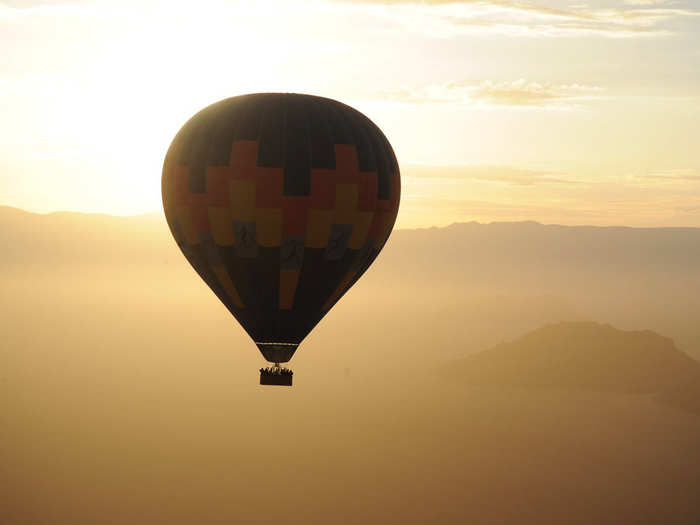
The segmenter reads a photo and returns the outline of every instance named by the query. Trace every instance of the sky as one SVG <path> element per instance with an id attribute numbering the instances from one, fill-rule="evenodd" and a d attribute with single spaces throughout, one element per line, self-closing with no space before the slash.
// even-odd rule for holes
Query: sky
<path id="1" fill-rule="evenodd" d="M 0 203 L 42 213 L 61 210 L 128 215 L 161 211 L 160 180 L 163 157 L 178 128 L 196 111 L 220 99 L 250 92 L 273 91 L 309 93 L 338 99 L 361 110 L 385 131 L 400 161 L 403 187 L 398 227 L 442 226 L 455 222 L 528 220 L 564 224 L 700 227 L 700 0 L 597 0 L 591 1 L 487 0 L 404 2 L 294 0 L 272 1 L 48 1 L 0 1 Z"/>

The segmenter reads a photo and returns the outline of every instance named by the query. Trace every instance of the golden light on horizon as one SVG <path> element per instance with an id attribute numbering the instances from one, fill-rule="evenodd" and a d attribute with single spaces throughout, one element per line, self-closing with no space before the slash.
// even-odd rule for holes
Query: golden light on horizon
<path id="1" fill-rule="evenodd" d="M 37 211 L 73 210 L 128 214 L 160 210 L 159 181 L 162 159 L 173 135 L 191 115 L 217 100 L 249 92 L 274 91 L 309 93 L 338 99 L 360 109 L 385 130 L 408 177 L 407 207 L 399 216 L 399 226 L 430 226 L 465 220 L 536 219 L 550 222 L 642 225 L 665 224 L 700 224 L 697 183 L 700 167 L 692 139 L 700 110 L 700 79 L 695 68 L 698 12 L 682 3 L 671 9 L 609 1 L 607 8 L 578 6 L 552 12 L 550 2 L 505 6 L 498 2 L 431 4 L 352 2 L 207 2 L 203 4 L 153 2 L 46 4 L 19 1 L 0 9 L 0 37 L 10 51 L 8 64 L 0 71 L 0 96 L 5 124 L 0 130 L 0 202 Z M 415 166 L 454 167 L 449 178 Z M 51 44 L 35 36 L 39 34 L 57 34 Z"/>

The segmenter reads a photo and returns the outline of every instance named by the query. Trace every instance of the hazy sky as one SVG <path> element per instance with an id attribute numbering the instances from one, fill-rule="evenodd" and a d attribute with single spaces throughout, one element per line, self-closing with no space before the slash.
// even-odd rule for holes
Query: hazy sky
<path id="1" fill-rule="evenodd" d="M 37 211 L 71 210 L 129 214 L 160 210 L 160 169 L 167 146 L 179 127 L 197 110 L 221 98 L 254 91 L 299 91 L 337 98 L 362 110 L 387 133 L 402 166 L 404 187 L 399 226 L 428 226 L 475 219 L 480 221 L 529 219 L 570 224 L 700 225 L 700 0 L 594 0 L 589 2 L 544 0 L 469 0 L 460 2 L 204 1 L 191 2 L 159 1 L 0 1 L 0 203 Z"/>

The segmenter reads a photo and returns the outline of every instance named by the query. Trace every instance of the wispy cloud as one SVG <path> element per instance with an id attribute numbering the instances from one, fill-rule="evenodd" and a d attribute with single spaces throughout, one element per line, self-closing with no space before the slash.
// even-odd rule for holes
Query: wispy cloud
<path id="1" fill-rule="evenodd" d="M 669 3 L 669 0 L 624 0 L 624 5 L 641 6 L 647 6 L 664 5 Z"/>
<path id="2" fill-rule="evenodd" d="M 700 196 L 696 190 L 700 172 L 692 169 L 673 169 L 645 174 L 581 173 L 570 171 L 541 170 L 515 166 L 402 166 L 402 176 L 405 182 L 405 198 L 402 197 L 402 221 L 406 224 L 421 224 L 420 219 L 430 215 L 433 224 L 445 224 L 459 220 L 536 220 L 549 223 L 645 226 L 700 226 Z"/>
<path id="3" fill-rule="evenodd" d="M 479 165 L 471 166 L 408 166 L 402 169 L 405 176 L 429 178 L 433 177 L 463 180 L 473 180 L 494 182 L 520 186 L 532 186 L 538 184 L 580 184 L 584 181 L 565 178 L 560 173 L 543 170 L 542 171 L 504 166 Z"/>
<path id="4" fill-rule="evenodd" d="M 620 7 L 596 8 L 585 5 L 557 8 L 526 1 L 494 0 L 435 0 L 424 2 L 416 2 L 397 0 L 384 1 L 346 0 L 345 4 L 362 5 L 378 14 L 397 20 L 404 28 L 436 37 L 448 38 L 462 34 L 499 34 L 511 36 L 546 37 L 560 37 L 590 35 L 623 38 L 659 35 L 673 32 L 663 23 L 676 19 L 700 16 L 700 10 L 673 7 L 669 3 L 656 0 L 631 0 Z"/>
<path id="5" fill-rule="evenodd" d="M 368 96 L 398 102 L 415 104 L 432 103 L 446 103 L 462 105 L 535 107 L 542 108 L 570 108 L 584 101 L 600 98 L 603 88 L 575 83 L 565 84 L 543 83 L 520 79 L 513 81 L 484 81 L 480 83 L 458 82 L 427 86 L 417 89 L 384 90 L 372 93 Z"/>
<path id="6" fill-rule="evenodd" d="M 543 106 L 590 98 L 601 92 L 602 88 L 595 86 L 589 86 L 578 84 L 563 85 L 547 84 L 542 84 L 535 82 L 529 82 L 524 79 L 511 82 L 501 82 L 497 83 L 486 81 L 472 91 L 471 98 L 478 100 L 484 100 L 496 105 Z"/>
<path id="7" fill-rule="evenodd" d="M 694 169 L 674 169 L 642 175 L 637 175 L 636 178 L 665 182 L 700 182 L 700 172 Z"/>
<path id="8" fill-rule="evenodd" d="M 413 32 L 436 38 L 448 38 L 461 35 L 505 35 L 513 37 L 563 37 L 589 35 L 623 38 L 660 35 L 674 32 L 666 22 L 692 17 L 700 17 L 700 10 L 676 7 L 676 2 L 657 0 L 628 0 L 611 8 L 600 8 L 584 5 L 555 8 L 530 1 L 504 0 L 430 0 L 426 1 L 408 0 L 285 0 L 260 0 L 253 4 L 241 1 L 203 0 L 197 5 L 200 11 L 208 8 L 247 12 L 254 6 L 269 13 L 290 12 L 306 12 L 336 16 L 360 14 L 386 22 L 385 32 Z M 167 12 L 187 10 L 186 4 L 156 0 L 127 1 L 116 3 L 105 0 L 16 0 L 0 2 L 0 19 L 10 19 L 36 14 L 87 16 L 99 16 L 120 11 L 125 13 L 143 9 L 147 6 Z M 194 3 L 188 7 L 194 9 Z"/>

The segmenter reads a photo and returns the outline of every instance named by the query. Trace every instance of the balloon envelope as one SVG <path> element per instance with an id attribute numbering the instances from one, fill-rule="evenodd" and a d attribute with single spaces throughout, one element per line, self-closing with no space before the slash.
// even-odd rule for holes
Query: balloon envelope
<path id="1" fill-rule="evenodd" d="M 400 198 L 400 172 L 391 146 L 377 126 L 355 109 L 336 101 L 308 95 L 267 93 L 246 95 L 223 100 L 203 109 L 186 123 L 173 140 L 165 159 L 162 178 L 162 191 L 165 214 L 172 233 L 187 260 L 249 334 L 269 362 L 287 362 L 305 336 L 368 268 L 384 245 L 394 225 Z"/>

